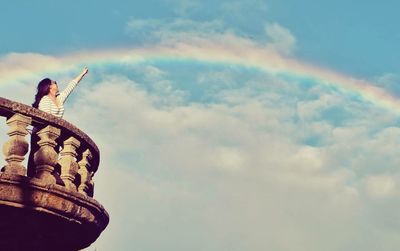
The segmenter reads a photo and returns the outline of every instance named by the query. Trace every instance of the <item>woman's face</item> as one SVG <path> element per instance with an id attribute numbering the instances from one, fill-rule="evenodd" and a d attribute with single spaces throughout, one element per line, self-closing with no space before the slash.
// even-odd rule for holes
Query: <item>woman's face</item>
<path id="1" fill-rule="evenodd" d="M 58 92 L 58 87 L 57 82 L 53 81 L 52 82 L 50 86 L 49 94 L 53 95 L 54 97 Z"/>

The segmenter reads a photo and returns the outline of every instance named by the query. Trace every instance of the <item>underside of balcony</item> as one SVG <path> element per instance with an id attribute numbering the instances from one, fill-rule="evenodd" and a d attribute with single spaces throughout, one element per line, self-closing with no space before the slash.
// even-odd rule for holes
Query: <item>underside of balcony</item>
<path id="1" fill-rule="evenodd" d="M 108 224 L 108 214 L 100 204 L 90 197 L 77 193 L 72 193 L 62 186 L 56 185 L 45 185 L 40 180 L 17 175 L 10 175 L 2 173 L 0 176 L 0 241 L 2 246 L 2 250 L 63 250 L 67 251 L 78 250 L 88 246 L 97 239 L 100 234 Z"/>

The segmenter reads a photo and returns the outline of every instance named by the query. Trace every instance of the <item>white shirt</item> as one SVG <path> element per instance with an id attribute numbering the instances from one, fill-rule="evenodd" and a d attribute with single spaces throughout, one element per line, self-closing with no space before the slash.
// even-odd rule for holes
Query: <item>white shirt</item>
<path id="1" fill-rule="evenodd" d="M 53 102 L 49 96 L 43 96 L 39 103 L 38 108 L 39 109 L 46 112 L 51 114 L 57 117 L 62 118 L 64 113 L 64 103 L 72 91 L 76 86 L 78 82 L 72 81 L 67 85 L 67 86 L 56 98 L 61 106 L 58 106 Z"/>

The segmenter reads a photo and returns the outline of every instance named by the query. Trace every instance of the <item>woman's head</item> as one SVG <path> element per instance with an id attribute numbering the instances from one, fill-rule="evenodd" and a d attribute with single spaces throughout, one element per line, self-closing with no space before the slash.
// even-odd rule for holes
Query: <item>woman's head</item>
<path id="1" fill-rule="evenodd" d="M 35 100 L 33 104 L 32 105 L 33 107 L 38 108 L 39 103 L 43 96 L 50 94 L 56 95 L 58 91 L 58 87 L 56 82 L 48 78 L 44 78 L 46 79 L 41 80 L 38 85 L 37 88 L 37 92 L 35 96 Z"/>

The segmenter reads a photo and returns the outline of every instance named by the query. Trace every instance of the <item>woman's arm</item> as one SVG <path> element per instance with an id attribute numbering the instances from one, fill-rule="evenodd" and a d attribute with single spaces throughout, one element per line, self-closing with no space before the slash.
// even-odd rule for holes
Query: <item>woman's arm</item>
<path id="1" fill-rule="evenodd" d="M 82 73 L 80 74 L 70 82 L 66 88 L 57 96 L 58 100 L 62 103 L 64 103 L 66 99 L 67 99 L 69 95 L 76 86 L 88 72 L 88 68 L 86 66 L 82 71 Z"/>

